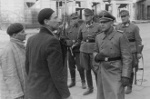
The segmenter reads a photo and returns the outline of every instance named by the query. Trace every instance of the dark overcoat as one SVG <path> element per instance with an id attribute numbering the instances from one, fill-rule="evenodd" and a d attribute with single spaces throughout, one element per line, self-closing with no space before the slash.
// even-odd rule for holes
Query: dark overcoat
<path id="1" fill-rule="evenodd" d="M 69 97 L 70 93 L 67 86 L 67 69 L 63 64 L 62 52 L 60 43 L 59 41 L 47 28 L 43 27 L 42 27 L 39 33 L 29 38 L 27 43 L 26 56 L 26 66 L 27 78 L 26 89 L 26 93 L 25 95 L 26 99 L 60 99 Z"/>

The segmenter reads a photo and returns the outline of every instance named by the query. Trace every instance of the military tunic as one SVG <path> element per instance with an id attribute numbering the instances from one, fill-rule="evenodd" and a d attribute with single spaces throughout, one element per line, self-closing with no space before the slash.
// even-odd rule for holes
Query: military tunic
<path id="1" fill-rule="evenodd" d="M 86 69 L 89 69 L 88 63 L 90 62 L 92 63 L 90 63 L 92 67 L 93 64 L 93 60 L 92 54 L 94 50 L 93 47 L 94 49 L 95 39 L 96 35 L 100 33 L 101 29 L 100 31 L 100 27 L 98 23 L 94 23 L 90 25 L 86 25 L 85 23 L 83 24 L 82 24 L 79 30 L 78 38 L 78 42 L 82 43 L 81 44 L 80 48 L 80 52 L 83 53 L 89 54 L 89 55 L 92 59 L 87 59 L 89 58 L 85 59 L 86 58 L 82 59 L 81 58 L 81 62 L 82 66 Z"/>
<path id="2" fill-rule="evenodd" d="M 120 60 L 110 61 L 102 61 L 99 63 L 99 67 L 97 76 L 98 80 L 97 83 L 98 81 L 97 95 L 97 99 L 124 99 L 124 88 L 122 85 L 121 81 L 121 77 L 130 77 L 132 61 L 132 56 L 131 52 L 129 48 L 129 44 L 127 38 L 121 33 L 120 33 L 113 29 L 114 30 L 110 31 L 109 35 L 107 35 L 104 33 L 102 33 L 96 36 L 96 43 L 94 49 L 94 53 L 100 53 L 105 54 L 103 55 L 109 58 L 120 57 L 122 58 Z"/>
<path id="3" fill-rule="evenodd" d="M 68 48 L 68 60 L 69 66 L 71 77 L 71 78 L 75 83 L 75 73 L 76 75 L 75 70 L 76 67 L 74 66 L 76 65 L 80 75 L 82 82 L 86 83 L 85 82 L 84 68 L 82 66 L 81 68 L 80 61 L 80 50 L 79 52 L 80 45 L 76 46 L 72 49 L 72 45 L 77 42 L 77 37 L 79 29 L 79 28 L 83 22 L 84 21 L 80 22 L 82 21 L 80 20 L 81 21 L 76 24 L 69 27 L 67 31 L 68 31 L 67 33 L 67 37 L 70 39 L 66 41 L 70 42 L 70 46 Z"/>
<path id="4" fill-rule="evenodd" d="M 129 23 L 125 25 L 121 23 L 122 24 L 120 24 L 117 26 L 116 27 L 117 30 L 122 30 L 126 35 L 130 43 L 130 47 L 132 51 L 132 53 L 140 53 L 139 46 L 141 45 L 142 41 L 141 37 L 139 33 L 139 27 L 136 25 L 132 23 Z"/>

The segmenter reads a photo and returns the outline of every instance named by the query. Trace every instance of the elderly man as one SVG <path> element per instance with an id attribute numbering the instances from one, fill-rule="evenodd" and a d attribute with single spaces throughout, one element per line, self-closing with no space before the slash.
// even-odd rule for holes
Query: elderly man
<path id="1" fill-rule="evenodd" d="M 25 70 L 25 50 L 24 41 L 26 36 L 23 25 L 19 23 L 12 23 L 7 29 L 7 33 L 10 37 L 10 41 L 6 45 L 3 50 L 2 52 L 1 59 L 1 64 L 3 76 L 3 81 L 2 86 L 1 86 L 3 90 L 1 91 L 2 93 L 2 98 L 0 99 L 24 99 L 25 81 L 25 75 L 26 77 Z"/>
<path id="2" fill-rule="evenodd" d="M 132 64 L 132 55 L 130 50 L 129 43 L 125 35 L 120 31 L 116 31 L 113 27 L 113 23 L 115 19 L 115 17 L 113 16 L 108 12 L 104 10 L 99 14 L 99 21 L 101 26 L 102 32 L 102 33 L 96 36 L 96 42 L 94 50 L 94 57 L 95 61 L 99 63 L 99 67 L 97 77 L 98 78 L 97 85 L 98 85 L 97 92 L 97 99 L 124 99 L 124 87 L 128 85 L 131 72 Z"/>
<path id="3" fill-rule="evenodd" d="M 129 11 L 125 10 L 122 10 L 120 13 L 122 21 L 123 22 L 116 26 L 116 29 L 119 30 L 124 31 L 124 33 L 127 37 L 130 43 L 129 42 L 132 53 L 133 57 L 132 72 L 131 76 L 130 83 L 127 87 L 126 94 L 130 94 L 132 91 L 132 87 L 134 75 L 133 69 L 135 68 L 136 72 L 135 70 L 136 73 L 138 69 L 138 59 L 142 58 L 141 57 L 141 51 L 142 47 L 141 49 L 142 46 L 143 48 L 142 41 L 139 31 L 139 27 L 133 23 L 129 21 L 131 20 L 128 18 L 130 18 Z"/>
<path id="4" fill-rule="evenodd" d="M 63 57 L 63 53 L 61 47 L 60 42 L 58 38 L 54 33 L 54 32 L 59 26 L 60 19 L 57 17 L 55 12 L 50 8 L 45 8 L 41 10 L 38 15 L 38 21 L 41 25 L 41 27 L 39 33 L 29 38 L 27 44 L 26 58 L 26 62 L 27 82 L 26 93 L 25 97 L 28 99 L 72 99 L 67 85 L 67 68 L 64 64 Z"/>

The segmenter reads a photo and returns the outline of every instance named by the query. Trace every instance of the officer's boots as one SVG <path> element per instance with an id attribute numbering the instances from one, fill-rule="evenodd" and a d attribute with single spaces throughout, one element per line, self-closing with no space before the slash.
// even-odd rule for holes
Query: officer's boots
<path id="1" fill-rule="evenodd" d="M 86 92 L 83 93 L 83 95 L 87 95 L 93 93 L 93 88 L 89 88 Z"/>
<path id="2" fill-rule="evenodd" d="M 125 92 L 126 94 L 130 94 L 132 91 L 132 86 L 127 86 L 127 88 Z"/>
<path id="3" fill-rule="evenodd" d="M 68 85 L 69 88 L 73 87 L 77 84 L 75 82 L 75 78 L 73 79 L 71 79 L 71 81 L 70 85 Z"/>
<path id="4" fill-rule="evenodd" d="M 84 82 L 82 82 L 82 89 L 86 89 L 86 83 Z"/>

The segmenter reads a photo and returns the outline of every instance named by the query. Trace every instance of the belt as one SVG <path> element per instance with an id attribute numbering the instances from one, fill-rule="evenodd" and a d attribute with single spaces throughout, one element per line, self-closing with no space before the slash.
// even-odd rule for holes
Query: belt
<path id="1" fill-rule="evenodd" d="M 86 39 L 83 41 L 90 43 L 94 43 L 96 41 L 93 39 Z"/>
<path id="2" fill-rule="evenodd" d="M 135 39 L 128 39 L 130 43 L 131 42 L 135 42 Z"/>
<path id="3" fill-rule="evenodd" d="M 106 57 L 100 60 L 101 61 L 107 61 L 105 62 L 109 61 L 112 61 L 121 60 L 121 57 L 116 57 L 112 58 Z"/>

